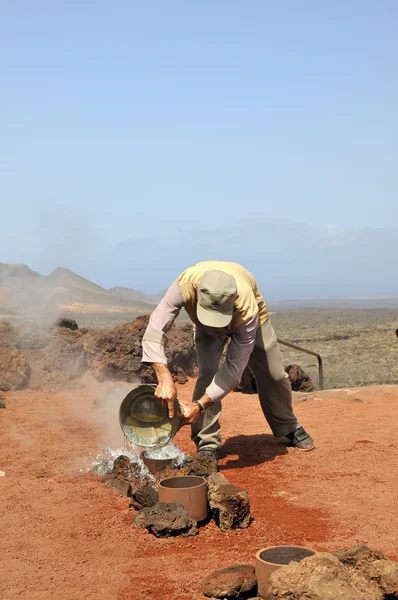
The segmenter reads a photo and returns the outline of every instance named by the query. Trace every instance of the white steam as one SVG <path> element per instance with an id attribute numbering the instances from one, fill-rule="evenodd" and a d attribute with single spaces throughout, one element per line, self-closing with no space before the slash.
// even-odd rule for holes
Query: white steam
<path id="1" fill-rule="evenodd" d="M 92 472 L 98 475 L 104 475 L 112 470 L 115 460 L 122 455 L 127 457 L 132 463 L 138 467 L 137 472 L 140 479 L 153 479 L 147 468 L 141 458 L 137 450 L 134 449 L 130 450 L 122 447 L 116 448 L 112 448 L 106 445 L 98 454 L 92 464 L 87 468 L 87 472 Z"/>
<path id="2" fill-rule="evenodd" d="M 145 456 L 151 459 L 173 459 L 173 463 L 172 463 L 175 468 L 179 468 L 183 465 L 185 458 L 185 454 L 174 444 L 170 442 L 168 445 L 160 447 L 154 448 L 149 449 L 145 451 Z"/>

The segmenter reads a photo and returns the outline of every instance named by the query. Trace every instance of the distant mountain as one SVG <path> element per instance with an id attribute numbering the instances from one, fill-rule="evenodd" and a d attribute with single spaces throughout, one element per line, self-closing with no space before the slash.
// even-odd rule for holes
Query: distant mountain
<path id="1" fill-rule="evenodd" d="M 0 263 L 0 286 L 5 282 L 15 278 L 32 277 L 40 276 L 39 274 L 31 269 L 27 265 L 21 264 L 16 264 Z"/>
<path id="2" fill-rule="evenodd" d="M 105 326 L 111 321 L 115 323 L 131 320 L 140 315 L 152 313 L 155 307 L 163 296 L 164 292 L 153 295 L 148 294 L 126 287 L 115 287 L 108 290 L 65 268 L 59 267 L 46 276 L 41 275 L 23 264 L 12 264 L 0 263 L 0 319 L 52 321 L 54 317 L 62 315 L 79 316 L 89 322 L 102 322 Z M 383 308 L 398 309 L 398 297 L 364 297 L 299 298 L 288 300 L 273 300 L 267 297 L 267 305 L 270 311 L 294 310 L 302 308 L 354 308 Z M 179 317 L 179 321 L 186 321 L 188 317 L 183 309 Z"/>
<path id="3" fill-rule="evenodd" d="M 119 297 L 119 298 L 129 300 L 135 302 L 135 301 L 147 303 L 157 305 L 164 295 L 165 291 L 159 293 L 154 295 L 147 294 L 127 287 L 118 286 L 110 289 L 109 292 Z"/>
<path id="4" fill-rule="evenodd" d="M 105 313 L 126 313 L 132 318 L 141 314 L 150 314 L 154 307 L 154 303 L 125 298 L 116 295 L 85 278 L 63 267 L 59 267 L 46 276 L 42 276 L 25 265 L 13 265 L 0 263 L 0 312 L 18 314 L 22 317 L 39 316 L 51 318 L 62 313 L 88 313 L 92 314 Z"/>

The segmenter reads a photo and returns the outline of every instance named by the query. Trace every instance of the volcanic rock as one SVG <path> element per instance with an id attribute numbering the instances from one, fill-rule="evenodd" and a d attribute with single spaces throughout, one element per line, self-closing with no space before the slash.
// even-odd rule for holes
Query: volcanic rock
<path id="1" fill-rule="evenodd" d="M 106 481 L 116 479 L 129 482 L 134 484 L 140 477 L 140 469 L 138 464 L 133 462 L 126 456 L 122 455 L 115 459 L 112 470 L 107 473 L 101 477 L 101 481 Z"/>
<path id="2" fill-rule="evenodd" d="M 270 577 L 266 600 L 296 600 L 304 598 L 311 598 L 311 600 L 335 600 L 339 598 L 346 600 L 382 600 L 383 596 L 375 584 L 370 584 L 363 575 L 359 572 L 353 576 L 348 568 L 333 555 L 326 553 L 320 553 L 304 559 L 298 563 L 293 562 L 273 572 Z"/>
<path id="3" fill-rule="evenodd" d="M 127 383 L 135 382 L 156 383 L 155 375 L 151 367 L 142 363 L 142 338 L 150 318 L 146 316 L 111 330 L 79 329 L 76 321 L 63 317 L 57 320 L 53 326 L 23 325 L 15 327 L 4 321 L 0 323 L 0 383 L 4 391 L 22 389 L 28 386 L 32 389 L 73 389 L 80 385 L 80 378 L 89 371 L 100 381 L 108 380 L 123 381 Z M 174 380 L 183 383 L 197 374 L 197 360 L 191 325 L 179 326 L 174 325 L 168 334 L 168 343 L 166 351 L 169 366 Z"/>
<path id="4" fill-rule="evenodd" d="M 0 346 L 0 390 L 3 391 L 20 390 L 26 388 L 29 382 L 31 371 L 29 363 L 22 352 L 8 345 Z"/>
<path id="5" fill-rule="evenodd" d="M 309 376 L 305 374 L 301 367 L 295 364 L 286 367 L 285 370 L 289 377 L 291 387 L 293 391 L 306 392 L 311 392 L 313 389 L 313 385 L 312 381 Z"/>
<path id="6" fill-rule="evenodd" d="M 124 496 L 130 496 L 131 494 L 131 483 L 127 481 L 118 479 L 108 479 L 105 486 Z"/>
<path id="7" fill-rule="evenodd" d="M 23 350 L 37 350 L 46 347 L 52 337 L 44 330 L 36 326 L 30 326 L 27 330 L 21 331 L 14 344 L 15 348 Z"/>
<path id="8" fill-rule="evenodd" d="M 190 518 L 188 514 L 185 510 L 182 504 L 168 503 L 158 503 L 151 507 L 143 508 L 137 515 L 134 520 L 139 528 L 144 528 L 157 537 L 169 537 L 179 535 L 186 537 L 195 535 L 198 533 L 196 521 Z"/>
<path id="9" fill-rule="evenodd" d="M 55 327 L 64 328 L 72 330 L 78 330 L 78 326 L 77 322 L 73 319 L 64 317 L 60 317 L 55 321 L 54 326 Z"/>
<path id="10" fill-rule="evenodd" d="M 398 563 L 387 558 L 384 554 L 379 551 L 373 551 L 365 546 L 357 545 L 348 550 L 333 553 L 349 570 L 352 575 L 359 573 L 365 577 L 370 583 L 377 583 L 378 587 L 389 600 L 398 598 Z"/>
<path id="11" fill-rule="evenodd" d="M 208 597 L 222 599 L 226 598 L 235 599 L 240 599 L 253 597 L 256 592 L 257 582 L 253 566 L 246 564 L 239 564 L 214 571 L 205 578 L 202 583 L 202 591 L 204 595 Z"/>
<path id="12" fill-rule="evenodd" d="M 221 473 L 212 473 L 208 478 L 208 498 L 210 509 L 215 520 L 221 531 L 226 531 L 230 529 L 247 528 L 251 523 L 250 503 L 247 491 L 231 484 L 228 481 Z"/>
<path id="13" fill-rule="evenodd" d="M 69 389 L 77 386 L 76 381 L 87 371 L 89 364 L 88 358 L 83 345 L 80 332 L 62 328 L 39 327 L 38 325 L 22 325 L 18 327 L 12 327 L 4 321 L 0 326 L 0 381 L 4 390 L 22 389 L 28 386 L 32 389 Z"/>
<path id="14" fill-rule="evenodd" d="M 57 389 L 70 389 L 76 387 L 81 376 L 85 374 L 89 366 L 90 358 L 85 349 L 80 331 L 66 328 L 54 328 L 49 331 L 49 341 L 45 347 L 41 349 L 26 350 L 25 353 L 29 360 L 32 372 L 29 384 L 32 389 L 44 389 L 48 388 Z"/>
<path id="15" fill-rule="evenodd" d="M 217 460 L 208 455 L 199 452 L 193 455 L 188 456 L 185 460 L 183 468 L 184 474 L 188 475 L 192 475 L 202 477 L 208 477 L 211 473 L 215 473 L 219 471 L 218 463 Z"/>
<path id="16" fill-rule="evenodd" d="M 137 510 L 140 510 L 146 507 L 151 507 L 159 502 L 159 495 L 156 489 L 152 486 L 148 484 L 143 484 L 138 487 L 132 491 L 132 499 L 130 503 L 130 506 Z"/>
<path id="17" fill-rule="evenodd" d="M 111 330 L 99 332 L 91 329 L 85 336 L 86 346 L 92 358 L 91 369 L 95 377 L 99 380 L 111 379 L 132 382 L 136 381 L 137 377 L 144 383 L 156 383 L 156 377 L 151 367 L 142 363 L 142 347 L 141 342 L 149 321 L 149 316 L 138 317 L 135 321 Z M 168 335 L 168 343 L 165 350 L 169 368 L 175 381 L 182 383 L 187 381 L 187 376 L 191 377 L 197 375 L 197 358 L 193 340 L 192 325 L 186 325 L 182 327 L 173 325 Z"/>
<path id="18" fill-rule="evenodd" d="M 14 330 L 13 326 L 8 322 L 6 321 L 1 321 L 0 324 L 0 333 L 2 336 L 5 335 L 10 334 L 12 335 Z"/>
<path id="19" fill-rule="evenodd" d="M 16 330 L 9 322 L 5 321 L 0 321 L 0 348 L 5 348 L 13 345 L 15 341 L 15 338 L 17 334 Z"/>
<path id="20" fill-rule="evenodd" d="M 116 458 L 114 462 L 112 471 L 116 474 L 120 474 L 124 475 L 130 467 L 131 466 L 131 462 L 129 458 L 128 457 L 124 455 L 120 455 L 120 456 Z"/>

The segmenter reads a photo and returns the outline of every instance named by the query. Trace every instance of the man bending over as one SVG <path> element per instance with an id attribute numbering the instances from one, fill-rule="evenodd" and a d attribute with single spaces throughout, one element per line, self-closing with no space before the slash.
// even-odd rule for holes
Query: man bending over
<path id="1" fill-rule="evenodd" d="M 181 411 L 179 417 L 185 425 L 191 424 L 192 438 L 200 452 L 216 457 L 221 444 L 219 419 L 222 399 L 239 384 L 245 368 L 248 364 L 255 376 L 262 411 L 275 437 L 287 437 L 295 448 L 306 451 L 314 449 L 314 443 L 311 437 L 298 422 L 293 412 L 290 381 L 284 369 L 276 336 L 268 317 L 265 303 L 253 276 L 240 264 L 229 262 L 208 261 L 198 263 L 184 271 L 171 286 L 151 316 L 148 326 L 143 338 L 143 362 L 154 367 L 158 382 L 155 394 L 169 410 L 169 417 L 173 416 L 173 406 L 177 391 L 167 364 L 164 348 L 167 342 L 167 333 L 183 306 L 195 325 L 195 339 L 199 368 L 199 373 L 191 402 L 180 401 Z M 220 361 L 225 345 L 229 339 L 225 360 L 220 368 Z"/>

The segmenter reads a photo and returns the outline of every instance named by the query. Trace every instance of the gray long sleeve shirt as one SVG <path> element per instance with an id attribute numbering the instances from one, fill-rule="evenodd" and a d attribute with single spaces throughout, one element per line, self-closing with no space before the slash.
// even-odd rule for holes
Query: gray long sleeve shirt
<path id="1" fill-rule="evenodd" d="M 226 358 L 213 380 L 206 390 L 207 395 L 214 401 L 220 400 L 239 384 L 243 373 L 255 344 L 255 338 L 258 325 L 258 315 L 237 328 L 232 335 L 227 350 Z M 143 353 L 142 362 L 168 364 L 164 348 L 167 343 L 167 334 L 184 304 L 182 293 L 177 279 L 167 291 L 164 297 L 152 314 L 142 343 Z M 229 337 L 226 330 L 197 325 L 203 327 L 208 334 L 224 338 Z"/>

